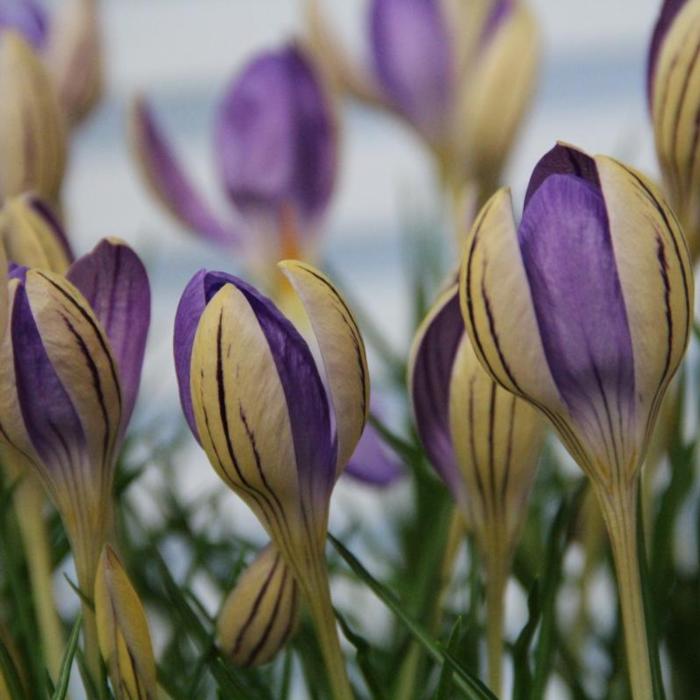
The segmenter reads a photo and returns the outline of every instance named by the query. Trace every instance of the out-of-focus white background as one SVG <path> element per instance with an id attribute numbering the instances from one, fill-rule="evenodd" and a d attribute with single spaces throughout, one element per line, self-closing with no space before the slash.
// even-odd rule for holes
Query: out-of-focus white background
<path id="1" fill-rule="evenodd" d="M 178 298 L 187 280 L 198 268 L 237 269 L 237 262 L 179 229 L 148 196 L 131 161 L 125 136 L 126 106 L 137 90 L 148 94 L 181 156 L 211 199 L 224 205 L 214 175 L 210 126 L 216 101 L 228 79 L 254 53 L 286 41 L 301 28 L 301 3 L 288 0 L 109 0 L 103 3 L 107 48 L 108 94 L 97 115 L 78 133 L 72 154 L 66 194 L 66 207 L 76 252 L 85 252 L 103 235 L 117 235 L 129 241 L 146 260 L 154 290 L 153 322 L 136 424 L 152 413 L 179 414 L 171 352 L 172 324 Z M 540 24 L 544 50 L 539 90 L 504 179 L 520 198 L 535 161 L 560 138 L 592 151 L 613 154 L 654 173 L 655 165 L 644 91 L 646 48 L 660 0 L 530 0 Z M 429 208 L 435 201 L 431 167 L 420 145 L 398 123 L 354 105 L 343 114 L 343 158 L 338 190 L 329 218 L 324 249 L 400 350 L 408 345 L 406 288 L 400 277 L 400 225 L 405 222 L 407 195 Z M 386 513 L 402 507 L 405 486 L 380 495 L 353 485 L 341 485 L 334 509 L 334 522 L 361 519 L 366 527 L 381 529 Z M 181 452 L 178 489 L 191 498 L 219 483 L 193 439 Z M 337 30 L 361 53 L 364 1 L 325 0 Z M 230 519 L 261 537 L 259 528 L 232 495 Z M 522 624 L 522 600 L 513 592 L 508 627 L 512 635 Z M 148 474 L 133 488 L 148 508 L 147 485 L 159 475 Z M 372 605 L 369 594 L 361 594 L 361 605 Z M 199 592 L 207 598 L 207 581 L 201 581 Z M 551 697 L 562 697 L 554 686 Z M 214 610 L 219 600 L 209 597 Z"/>

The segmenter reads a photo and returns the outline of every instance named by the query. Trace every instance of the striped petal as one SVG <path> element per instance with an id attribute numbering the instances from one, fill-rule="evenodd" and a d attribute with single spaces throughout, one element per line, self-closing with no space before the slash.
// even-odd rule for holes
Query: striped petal
<path id="1" fill-rule="evenodd" d="M 47 270 L 63 274 L 67 269 L 72 258 L 66 237 L 60 224 L 48 205 L 35 196 L 26 194 L 9 199 L 0 212 L 0 235 L 9 260 L 19 265 Z"/>
<path id="2" fill-rule="evenodd" d="M 0 48 L 0 159 L 3 164 L 0 174 L 0 192 L 4 198 L 34 190 L 42 197 L 53 203 L 57 203 L 65 169 L 66 155 L 66 144 L 64 123 L 55 90 L 45 66 L 23 38 L 11 31 L 3 35 Z"/>
<path id="3" fill-rule="evenodd" d="M 295 329 L 270 302 L 242 281 L 225 285 L 215 294 L 202 313 L 194 341 L 191 365 L 191 387 L 195 421 L 200 439 L 214 467 L 220 475 L 251 507 L 289 561 L 299 554 L 299 540 L 307 547 L 310 537 L 314 546 L 320 546 L 324 540 L 329 497 L 335 478 L 336 451 L 332 442 L 328 399 L 308 346 Z"/>
<path id="4" fill-rule="evenodd" d="M 225 600 L 217 620 L 218 644 L 224 654 L 237 666 L 245 667 L 262 665 L 272 660 L 293 634 L 298 623 L 300 606 L 298 586 L 283 558 L 273 545 L 269 545 L 256 558 L 246 570 Z"/>
<path id="5" fill-rule="evenodd" d="M 652 99 L 656 70 L 660 52 L 669 31 L 678 13 L 689 0 L 664 0 L 662 6 L 661 10 L 654 28 L 650 44 L 647 65 L 647 94 L 650 105 L 652 104 L 653 98 Z"/>
<path id="6" fill-rule="evenodd" d="M 194 188 L 168 142 L 149 105 L 142 97 L 133 102 L 130 117 L 130 138 L 135 159 L 143 178 L 153 194 L 167 211 L 187 229 L 219 245 L 230 247 L 240 242 L 240 234 L 231 227 L 220 222 Z"/>
<path id="7" fill-rule="evenodd" d="M 101 654 L 106 664 L 116 700 L 156 700 L 158 693 L 156 668 L 150 634 L 144 608 L 119 559 L 111 547 L 107 544 L 102 553 L 95 581 L 94 600 L 98 642 Z"/>
<path id="8" fill-rule="evenodd" d="M 23 0 L 19 2 L 3 2 L 0 6 L 0 31 L 13 30 L 21 34 L 36 50 L 41 50 L 45 44 L 47 36 L 48 24 L 46 11 L 41 4 L 30 0 Z"/>
<path id="9" fill-rule="evenodd" d="M 485 372 L 475 354 L 468 336 L 463 334 L 454 359 L 449 388 L 449 425 L 462 483 L 462 499 L 460 503 L 467 520 L 473 527 L 483 552 L 493 547 L 504 557 L 509 558 L 515 546 L 526 511 L 526 504 L 532 486 L 545 433 L 543 417 L 524 401 L 497 385 Z"/>
<path id="10" fill-rule="evenodd" d="M 651 95 L 651 109 L 656 149 L 667 192 L 688 238 L 692 257 L 696 258 L 700 250 L 700 136 L 700 1 L 693 0 L 680 7 L 667 3 L 662 15 L 659 41 L 650 65 Z"/>
<path id="11" fill-rule="evenodd" d="M 150 288 L 146 271 L 140 259 L 132 249 L 119 239 L 109 238 L 101 241 L 92 252 L 80 258 L 71 267 L 66 275 L 88 302 L 107 337 L 118 367 L 123 400 L 120 435 L 124 433 L 134 407 L 138 391 L 150 318 Z"/>
<path id="12" fill-rule="evenodd" d="M 410 353 L 408 375 L 409 389 L 415 421 L 419 436 L 430 461 L 451 492 L 457 502 L 464 502 L 464 494 L 449 424 L 449 403 L 450 385 L 455 357 L 464 333 L 464 325 L 460 313 L 457 285 L 452 285 L 436 301 L 417 331 Z"/>
<path id="13" fill-rule="evenodd" d="M 363 431 L 369 413 L 369 377 L 363 340 L 356 322 L 348 306 L 328 278 L 311 266 L 297 261 L 285 261 L 278 264 L 297 292 L 305 308 L 318 344 L 325 369 L 326 381 L 334 411 L 337 448 L 336 477 L 341 473 L 353 453 Z"/>

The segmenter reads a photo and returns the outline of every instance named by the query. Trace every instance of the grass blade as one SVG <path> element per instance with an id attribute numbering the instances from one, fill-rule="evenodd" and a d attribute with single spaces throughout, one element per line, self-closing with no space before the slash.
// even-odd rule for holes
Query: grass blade
<path id="1" fill-rule="evenodd" d="M 62 662 L 58 678 L 54 692 L 52 696 L 52 700 L 64 700 L 67 694 L 70 678 L 72 665 L 75 657 L 78 645 L 79 635 L 82 623 L 82 613 L 79 613 L 74 623 L 67 645 Z"/>

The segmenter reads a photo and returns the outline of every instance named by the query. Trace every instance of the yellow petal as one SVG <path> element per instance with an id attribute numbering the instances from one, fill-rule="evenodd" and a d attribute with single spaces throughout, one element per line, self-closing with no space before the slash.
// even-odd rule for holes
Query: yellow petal
<path id="1" fill-rule="evenodd" d="M 57 202 L 65 168 L 66 148 L 63 118 L 52 82 L 43 63 L 24 39 L 12 31 L 3 32 L 0 48 L 0 160 L 3 164 L 0 174 L 0 192 L 4 198 L 32 190 L 52 203 Z"/>
<path id="2" fill-rule="evenodd" d="M 299 591 L 293 575 L 280 554 L 273 545 L 269 545 L 256 558 L 244 572 L 226 599 L 217 620 L 218 643 L 224 654 L 237 666 L 258 666 L 272 660 L 294 632 L 299 618 Z"/>
<path id="3" fill-rule="evenodd" d="M 303 303 L 320 349 L 336 420 L 338 451 L 336 466 L 336 477 L 344 469 L 360 438 L 369 414 L 369 377 L 363 340 L 356 322 L 349 308 L 337 290 L 326 276 L 308 264 L 289 260 L 278 264 L 295 289 Z"/>
<path id="4" fill-rule="evenodd" d="M 482 196 L 488 197 L 498 185 L 502 169 L 533 96 L 538 72 L 540 40 L 534 17 L 524 4 L 517 3 L 498 27 L 467 79 L 463 81 L 464 89 L 459 97 L 458 114 L 456 125 L 459 146 L 455 156 L 467 163 L 467 174 L 479 182 Z"/>
<path id="5" fill-rule="evenodd" d="M 213 466 L 221 478 L 249 505 L 276 543 L 282 544 L 290 529 L 298 529 L 301 519 L 295 452 L 288 408 L 273 356 L 254 312 L 242 292 L 228 283 L 222 287 L 208 304 L 200 319 L 193 346 L 191 365 L 191 385 L 194 415 L 202 444 Z"/>
<path id="6" fill-rule="evenodd" d="M 505 555 L 510 555 L 516 543 L 526 511 L 526 502 L 535 476 L 537 463 L 545 433 L 545 423 L 543 417 L 527 403 L 499 386 L 486 374 L 472 348 L 470 340 L 465 333 L 460 344 L 453 366 L 449 394 L 450 430 L 460 472 L 464 482 L 462 507 L 473 527 L 482 551 L 489 546 L 496 546 Z"/>
<path id="7" fill-rule="evenodd" d="M 95 582 L 94 601 L 99 648 L 108 670 L 113 690 L 117 700 L 154 700 L 157 696 L 157 675 L 150 634 L 144 608 L 119 559 L 110 546 L 106 544 L 101 556 Z"/>
<path id="8" fill-rule="evenodd" d="M 635 442 L 643 454 L 649 439 L 663 395 L 685 352 L 689 338 L 694 294 L 693 277 L 687 245 L 679 224 L 657 186 L 640 173 L 608 157 L 598 156 L 596 162 L 606 205 L 618 274 L 624 298 L 634 357 L 635 392 L 637 396 Z"/>
<path id="9" fill-rule="evenodd" d="M 27 273 L 25 285 L 30 307 L 49 360 L 70 398 L 83 427 L 87 441 L 90 467 L 98 493 L 92 495 L 108 499 L 115 456 L 114 452 L 121 416 L 121 392 L 117 368 L 106 336 L 88 303 L 76 288 L 63 277 L 54 273 L 31 270 Z"/>
<path id="10" fill-rule="evenodd" d="M 700 251 L 700 141 L 697 128 L 698 112 L 700 108 L 700 61 L 696 60 L 700 42 L 700 2 L 693 0 L 684 3 L 672 23 L 663 41 L 657 60 L 652 89 L 652 102 L 651 106 L 656 148 L 668 193 L 688 236 L 692 255 L 694 260 Z"/>
<path id="11" fill-rule="evenodd" d="M 0 234 L 8 259 L 20 265 L 57 272 L 62 274 L 66 272 L 70 262 L 66 249 L 60 238 L 62 234 L 58 229 L 58 223 L 45 204 L 41 203 L 32 195 L 25 194 L 8 199 L 0 213 Z"/>

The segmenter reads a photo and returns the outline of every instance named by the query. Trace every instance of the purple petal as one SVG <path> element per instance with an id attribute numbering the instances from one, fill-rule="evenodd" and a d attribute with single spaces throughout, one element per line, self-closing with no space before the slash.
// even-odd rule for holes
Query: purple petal
<path id="1" fill-rule="evenodd" d="M 458 293 L 456 287 L 454 294 L 445 302 L 425 331 L 416 352 L 412 372 L 412 402 L 418 434 L 430 461 L 456 498 L 461 488 L 461 479 L 450 432 L 449 419 L 449 395 L 452 371 L 458 348 L 465 330 L 460 310 Z"/>
<path id="2" fill-rule="evenodd" d="M 39 197 L 33 194 L 27 194 L 27 200 L 28 204 L 50 227 L 61 246 L 64 250 L 69 261 L 73 261 L 75 256 L 62 224 L 53 209 L 43 200 Z"/>
<path id="3" fill-rule="evenodd" d="M 79 289 L 91 306 L 107 335 L 119 370 L 123 401 L 122 407 L 121 434 L 126 430 L 137 396 L 150 318 L 150 288 L 146 271 L 141 261 L 134 251 L 122 242 L 114 239 L 103 239 L 93 251 L 77 260 L 68 271 L 67 277 Z"/>
<path id="4" fill-rule="evenodd" d="M 536 165 L 531 176 L 526 193 L 524 206 L 527 207 L 529 200 L 546 179 L 555 174 L 569 174 L 574 175 L 588 182 L 593 186 L 600 189 L 600 181 L 594 160 L 586 154 L 572 147 L 559 143 L 545 154 Z"/>
<path id="5" fill-rule="evenodd" d="M 367 424 L 348 465 L 346 467 L 344 473 L 356 480 L 364 483 L 380 487 L 390 486 L 406 473 L 399 460 L 382 441 L 377 431 L 371 424 Z"/>
<path id="6" fill-rule="evenodd" d="M 234 276 L 221 272 L 208 272 L 202 268 L 193 276 L 183 292 L 176 313 L 174 325 L 174 355 L 180 398 L 183 411 L 188 424 L 195 438 L 199 441 L 192 404 L 190 385 L 190 372 L 192 349 L 199 321 L 207 303 L 225 283 L 236 284 L 237 280 Z"/>
<path id="7" fill-rule="evenodd" d="M 139 99 L 134 104 L 132 115 L 132 130 L 137 160 L 147 181 L 168 211 L 192 231 L 219 245 L 228 246 L 236 244 L 239 240 L 239 236 L 233 229 L 222 224 L 211 212 L 189 181 L 176 156 L 156 120 L 153 112 L 145 100 Z"/>
<path id="8" fill-rule="evenodd" d="M 688 0 L 664 0 L 662 7 L 653 32 L 650 44 L 647 65 L 647 94 L 649 103 L 651 104 L 654 79 L 657 62 L 663 42 L 675 18 L 687 1 Z"/>
<path id="9" fill-rule="evenodd" d="M 606 207 L 601 192 L 587 180 L 576 176 L 554 174 L 546 179 L 527 204 L 518 233 L 519 243 L 545 353 L 553 378 L 564 401 L 574 415 L 588 414 L 602 401 L 608 414 L 612 411 L 629 416 L 634 406 L 634 364 L 630 332 L 613 250 Z"/>
<path id="10" fill-rule="evenodd" d="M 81 422 L 66 391 L 54 370 L 44 347 L 31 311 L 24 286 L 20 285 L 17 290 L 12 311 L 11 328 L 18 398 L 23 419 L 32 444 L 43 461 L 51 469 L 69 469 L 79 463 L 80 455 L 87 451 L 87 442 Z"/>
<path id="11" fill-rule="evenodd" d="M 325 211 L 333 190 L 337 165 L 335 125 L 329 102 L 312 65 L 298 48 L 291 46 L 278 52 L 262 54 L 248 65 L 240 76 L 236 76 L 226 91 L 218 111 L 215 130 L 216 157 L 226 190 L 236 207 L 245 215 L 280 216 L 284 207 L 291 206 L 302 222 L 314 219 Z"/>
<path id="12" fill-rule="evenodd" d="M 46 12 L 41 5 L 30 0 L 0 0 L 0 31 L 10 29 L 19 32 L 35 49 L 42 49 L 46 44 L 48 25 Z"/>
<path id="13" fill-rule="evenodd" d="M 375 72 L 383 89 L 399 111 L 430 137 L 435 137 L 443 126 L 451 107 L 453 75 L 452 57 L 449 42 L 449 34 L 438 0 L 374 0 L 371 7 L 370 22 L 370 36 Z"/>
<path id="14" fill-rule="evenodd" d="M 488 44 L 511 11 L 515 8 L 515 4 L 514 0 L 496 0 L 492 7 L 484 25 L 481 36 L 481 42 L 482 46 Z"/>

